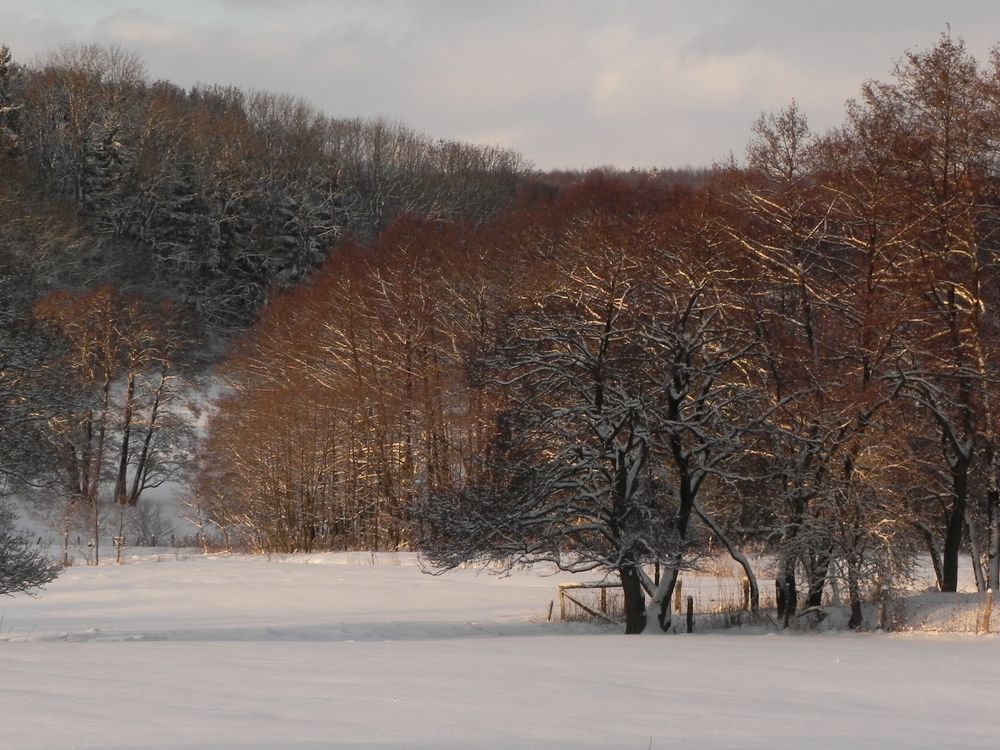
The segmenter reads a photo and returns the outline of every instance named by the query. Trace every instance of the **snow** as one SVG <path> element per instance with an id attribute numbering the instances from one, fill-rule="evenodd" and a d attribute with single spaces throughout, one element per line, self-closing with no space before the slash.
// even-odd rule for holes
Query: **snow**
<path id="1" fill-rule="evenodd" d="M 995 747 L 1000 725 L 995 706 L 995 677 L 1000 671 L 1000 641 L 996 636 L 938 635 L 724 633 L 627 638 L 604 626 L 543 621 L 558 584 L 575 579 L 521 570 L 504 579 L 463 569 L 441 576 L 424 575 L 410 555 L 342 554 L 267 558 L 160 554 L 133 558 L 127 566 L 73 567 L 38 597 L 0 599 L 0 746 L 6 749 L 199 750 L 445 748 L 715 748 L 891 748 Z"/>

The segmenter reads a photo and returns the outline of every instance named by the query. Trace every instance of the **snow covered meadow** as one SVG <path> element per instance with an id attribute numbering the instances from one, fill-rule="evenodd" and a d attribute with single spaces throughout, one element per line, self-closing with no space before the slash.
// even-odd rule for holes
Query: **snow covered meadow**
<path id="1" fill-rule="evenodd" d="M 546 622 L 547 606 L 566 577 L 521 570 L 506 579 L 462 569 L 442 576 L 424 575 L 414 557 L 352 553 L 277 558 L 170 554 L 135 556 L 126 566 L 72 567 L 36 598 L 19 597 L 0 600 L 0 738 L 3 749 L 222 750 L 352 748 L 663 748 L 674 747 L 917 748 L 996 747 L 1000 731 L 994 690 L 1000 669 L 1000 644 L 996 636 L 725 632 L 692 635 L 621 637 L 617 629 L 582 623 Z"/>

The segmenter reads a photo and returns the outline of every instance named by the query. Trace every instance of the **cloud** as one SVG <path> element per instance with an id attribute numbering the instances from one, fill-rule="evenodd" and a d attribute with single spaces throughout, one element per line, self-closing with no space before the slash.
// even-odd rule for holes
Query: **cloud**
<path id="1" fill-rule="evenodd" d="M 138 48 L 182 43 L 185 28 L 176 23 L 169 22 L 156 15 L 140 11 L 123 11 L 110 16 L 97 26 L 98 34 L 118 41 L 125 45 Z"/>
<path id="2" fill-rule="evenodd" d="M 909 47 L 931 45 L 949 20 L 956 35 L 966 34 L 972 52 L 984 56 L 1000 23 L 1000 7 L 992 0 L 971 0 L 945 8 L 932 0 L 841 0 L 837 3 L 805 0 L 716 0 L 710 4 L 695 0 L 509 0 L 503 3 L 481 0 L 286 0 L 280 4 L 262 0 L 47 0 L 43 3 L 0 0 L 0 32 L 20 59 L 71 41 L 115 42 L 141 53 L 153 78 L 168 78 L 186 87 L 201 80 L 299 94 L 335 116 L 389 116 L 440 138 L 466 138 L 516 147 L 541 167 L 603 164 L 661 166 L 706 163 L 732 150 L 741 154 L 754 118 L 797 98 L 817 130 L 832 126 L 842 117 L 843 103 L 869 77 L 885 77 L 894 61 Z"/>

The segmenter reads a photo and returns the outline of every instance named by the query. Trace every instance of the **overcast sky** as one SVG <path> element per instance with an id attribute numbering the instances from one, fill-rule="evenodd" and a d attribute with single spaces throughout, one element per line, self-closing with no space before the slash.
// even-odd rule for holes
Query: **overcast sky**
<path id="1" fill-rule="evenodd" d="M 179 84 L 226 83 L 301 95 L 332 116 L 392 117 L 435 137 L 500 144 L 518 149 L 539 168 L 615 166 L 700 166 L 745 149 L 750 126 L 762 111 L 778 109 L 795 97 L 818 131 L 840 122 L 844 103 L 867 78 L 887 78 L 894 61 L 908 49 L 931 46 L 948 25 L 982 61 L 1000 37 L 1000 0 L 482 0 L 0 0 L 0 38 L 21 62 L 62 44 L 81 42 L 117 43 L 141 54 L 151 79 L 164 78 Z"/>

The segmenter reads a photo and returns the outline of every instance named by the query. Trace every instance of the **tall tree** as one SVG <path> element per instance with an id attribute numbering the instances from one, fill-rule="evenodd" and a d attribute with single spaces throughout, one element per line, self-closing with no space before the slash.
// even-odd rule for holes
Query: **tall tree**
<path id="1" fill-rule="evenodd" d="M 880 107 L 893 110 L 901 132 L 897 168 L 905 175 L 912 236 L 913 275 L 922 304 L 912 323 L 908 351 L 899 358 L 896 377 L 902 394 L 917 404 L 939 431 L 942 467 L 951 484 L 940 510 L 941 590 L 955 591 L 958 583 L 958 561 L 974 491 L 973 474 L 982 450 L 995 455 L 995 408 L 993 392 L 997 354 L 993 333 L 997 314 L 997 286 L 991 270 L 995 264 L 992 238 L 996 209 L 989 199 L 996 117 L 976 60 L 968 53 L 962 40 L 944 34 L 932 49 L 910 52 L 895 69 L 893 82 L 867 88 Z M 991 458 L 988 498 L 990 516 L 996 518 L 997 463 Z"/>

